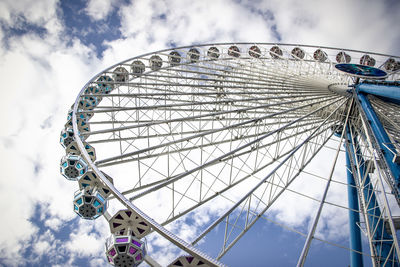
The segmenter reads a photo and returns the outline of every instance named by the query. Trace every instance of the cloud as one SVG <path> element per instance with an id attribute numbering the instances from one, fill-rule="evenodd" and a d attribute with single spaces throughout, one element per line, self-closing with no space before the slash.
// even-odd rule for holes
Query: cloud
<path id="1" fill-rule="evenodd" d="M 0 182 L 0 206 L 4 213 L 0 229 L 0 250 L 9 256 L 5 259 L 12 267 L 16 262 L 23 263 L 26 259 L 21 258 L 20 250 L 32 246 L 32 253 L 39 255 L 48 254 L 48 248 L 54 245 L 45 237 L 52 236 L 50 230 L 56 231 L 64 224 L 76 216 L 71 209 L 72 194 L 78 185 L 66 181 L 59 173 L 59 161 L 64 151 L 58 143 L 60 132 L 66 119 L 68 109 L 80 88 L 97 67 L 87 64 L 97 62 L 91 49 L 84 46 L 77 39 L 68 44 L 60 36 L 62 29 L 57 13 L 57 3 L 53 1 L 30 2 L 16 1 L 3 2 L 0 17 L 3 28 L 19 28 L 18 20 L 22 18 L 25 22 L 46 28 L 45 37 L 35 32 L 18 35 L 8 36 L 1 47 L 0 78 L 7 81 L 2 88 L 4 95 L 0 101 L 0 122 L 7 127 L 0 127 L 0 155 L 2 170 Z M 44 234 L 38 235 L 39 226 L 30 220 L 34 214 L 37 206 L 48 218 L 44 219 L 44 225 L 50 229 Z M 38 242 L 27 244 L 36 238 Z"/>
<path id="2" fill-rule="evenodd" d="M 41 26 L 44 25 L 56 15 L 56 8 L 57 2 L 52 0 L 47 0 L 38 2 L 32 1 L 15 1 L 7 0 L 2 2 L 2 10 L 0 14 L 0 18 L 4 20 L 8 25 L 16 24 L 18 17 L 21 16 L 31 23 Z"/>
<path id="3" fill-rule="evenodd" d="M 337 47 L 388 53 L 399 54 L 399 48 L 395 41 L 400 37 L 398 31 L 393 34 L 386 34 L 388 30 L 392 29 L 394 25 L 398 24 L 398 19 L 394 16 L 386 16 L 387 13 L 391 8 L 399 10 L 399 5 L 389 6 L 383 1 L 338 1 L 334 2 L 328 1 L 277 1 L 265 1 L 257 3 L 261 9 L 269 9 L 273 13 L 277 27 L 277 31 L 281 34 L 283 42 L 296 43 L 304 43 L 316 45 Z"/>
<path id="4" fill-rule="evenodd" d="M 125 6 L 119 11 L 121 15 L 121 32 L 125 39 L 108 42 L 113 52 L 130 51 L 121 46 L 121 41 L 126 43 L 139 54 L 145 51 L 152 51 L 160 49 L 171 43 L 178 45 L 186 45 L 196 43 L 237 41 L 277 41 L 270 29 L 273 25 L 269 20 L 265 20 L 262 14 L 255 13 L 234 2 L 225 0 L 223 1 L 197 1 L 189 4 L 183 1 L 133 1 L 133 3 Z"/>
<path id="5" fill-rule="evenodd" d="M 104 242 L 99 241 L 101 237 L 97 231 L 101 229 L 107 229 L 108 227 L 103 220 L 96 222 L 95 224 L 91 221 L 80 220 L 77 227 L 70 235 L 69 240 L 65 243 L 65 247 L 72 257 L 88 257 L 99 256 L 99 252 L 102 252 L 104 249 Z M 101 228 L 99 224 L 100 224 L 101 222 Z"/>
<path id="6" fill-rule="evenodd" d="M 24 27 L 31 25 L 40 28 L 45 29 L 46 32 L 53 34 L 57 33 L 60 29 L 60 24 L 57 19 L 57 1 L 51 0 L 46 0 L 38 2 L 34 1 L 13 1 L 7 0 L 0 3 L 0 24 L 4 30 L 5 28 L 7 33 L 10 29 L 19 31 L 20 30 L 25 31 Z"/>
<path id="7" fill-rule="evenodd" d="M 112 2 L 114 1 L 100 1 L 92 0 L 87 3 L 87 6 L 85 10 L 90 17 L 96 21 L 105 19 L 110 13 L 112 11 L 113 7 Z"/>
<path id="8" fill-rule="evenodd" d="M 92 267 L 104 264 L 102 240 L 110 233 L 104 220 L 93 222 L 79 221 L 77 228 L 67 234 L 67 242 L 61 243 L 60 229 L 73 222 L 76 217 L 71 205 L 73 193 L 77 188 L 77 184 L 66 181 L 59 173 L 59 160 L 65 152 L 57 143 L 69 109 L 81 87 L 99 71 L 124 59 L 171 46 L 188 45 L 198 43 L 239 41 L 272 42 L 278 41 L 354 48 L 389 53 L 399 54 L 400 31 L 394 29 L 398 24 L 397 11 L 400 5 L 395 3 L 391 9 L 385 1 L 277 1 L 191 1 L 149 1 L 139 0 L 131 2 L 91 1 L 81 10 L 77 10 L 77 17 L 87 16 L 95 23 L 103 23 L 113 14 L 119 15 L 121 36 L 111 40 L 102 35 L 94 44 L 105 47 L 102 54 L 97 54 L 98 47 L 86 43 L 75 36 L 67 34 L 66 23 L 63 19 L 61 5 L 59 1 L 0 1 L 0 77 L 3 95 L 0 99 L 0 155 L 2 170 L 0 181 L 0 208 L 3 214 L 0 230 L 0 249 L 7 258 L 1 260 L 1 264 L 15 265 L 15 260 L 25 262 L 18 251 L 30 249 L 35 256 L 56 255 L 55 248 L 62 248 L 64 255 L 73 256 L 68 259 L 62 257 L 50 263 L 61 266 L 73 266 L 84 257 Z M 317 205 L 289 192 L 271 210 L 276 219 L 299 229 L 306 229 L 308 223 L 314 214 L 310 208 Z M 216 205 L 206 205 L 197 211 L 197 217 L 192 214 L 169 226 L 180 236 L 189 241 L 198 234 L 200 229 L 231 204 L 227 201 L 222 201 Z M 318 234 L 328 238 L 342 237 L 345 231 L 339 231 L 345 223 L 345 215 L 327 208 L 322 215 Z M 164 264 L 181 252 L 158 235 L 150 235 L 147 241 L 159 249 L 153 255 Z M 315 183 L 311 186 L 300 183 L 294 186 L 295 190 L 319 197 L 322 186 Z M 333 188 L 329 198 L 335 203 L 343 201 L 343 188 Z M 41 209 L 42 217 L 39 225 L 32 221 L 37 207 Z M 149 210 L 161 207 L 160 203 L 153 202 L 144 206 Z M 85 25 L 79 25 L 82 31 L 94 32 L 96 28 L 85 29 Z M 166 218 L 167 209 L 156 215 Z M 322 173 L 321 167 L 312 166 L 317 173 Z M 114 212 L 121 207 L 114 205 L 109 212 Z M 116 176 L 124 171 L 116 170 Z"/>

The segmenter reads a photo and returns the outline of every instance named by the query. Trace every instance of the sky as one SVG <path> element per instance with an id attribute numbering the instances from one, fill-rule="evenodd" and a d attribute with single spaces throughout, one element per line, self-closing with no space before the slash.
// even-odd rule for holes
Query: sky
<path id="1" fill-rule="evenodd" d="M 327 1 L 301 0 L 242 1 L 220 0 L 185 1 L 139 0 L 66 1 L 44 0 L 31 1 L 23 0 L 0 0 L 0 74 L 2 96 L 0 100 L 0 156 L 1 160 L 0 189 L 0 207 L 2 211 L 2 219 L 0 223 L 0 266 L 107 266 L 103 254 L 103 239 L 110 234 L 105 220 L 87 221 L 79 220 L 72 210 L 72 197 L 77 184 L 67 182 L 59 173 L 59 161 L 64 152 L 58 142 L 60 132 L 66 121 L 67 112 L 83 85 L 101 70 L 125 59 L 161 49 L 194 44 L 217 42 L 269 42 L 295 43 L 348 48 L 396 55 L 400 55 L 400 1 L 347 0 Z M 283 255 L 296 251 L 302 246 L 302 239 L 278 228 L 275 233 L 281 233 L 286 249 L 275 253 Z M 270 237 L 259 230 L 243 239 L 244 246 L 251 246 L 256 242 L 269 244 L 270 253 L 274 254 L 274 244 L 267 243 Z M 163 255 L 177 253 L 172 249 L 166 251 L 159 248 L 166 246 L 161 239 L 152 238 L 155 244 L 154 256 L 162 261 Z M 252 262 L 252 266 L 265 266 L 268 258 L 258 245 L 256 252 L 260 257 Z M 238 267 L 238 253 L 233 250 L 227 256 L 226 264 Z M 297 218 L 291 218 L 283 208 L 273 211 L 284 216 L 289 224 L 296 225 Z M 309 266 L 320 266 L 325 254 L 321 253 Z M 281 259 L 271 265 L 292 266 L 292 262 Z M 256 225 L 257 229 L 262 229 L 271 223 L 259 221 Z M 313 253 L 319 254 L 317 247 Z"/>

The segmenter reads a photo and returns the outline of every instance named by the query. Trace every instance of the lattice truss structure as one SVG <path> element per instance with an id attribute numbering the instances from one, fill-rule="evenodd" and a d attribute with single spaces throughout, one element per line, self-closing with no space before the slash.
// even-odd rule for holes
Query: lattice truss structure
<path id="1" fill-rule="evenodd" d="M 399 262 L 398 258 L 399 252 L 399 247 L 396 232 L 396 227 L 392 220 L 387 220 L 392 217 L 391 205 L 395 212 L 398 207 L 395 203 L 400 201 L 398 197 L 386 193 L 394 191 L 391 178 L 382 159 L 379 154 L 374 138 L 368 126 L 368 122 L 359 106 L 355 105 L 353 121 L 348 126 L 348 134 L 345 143 L 347 150 L 354 152 L 354 156 L 350 157 L 351 167 L 349 168 L 353 175 L 359 197 L 360 213 L 363 215 L 360 227 L 368 238 L 370 246 L 370 253 L 374 266 L 398 266 Z M 386 257 L 378 256 L 383 247 L 387 247 L 390 252 Z M 375 97 L 374 102 L 378 100 Z"/>
<path id="2" fill-rule="evenodd" d="M 394 227 L 389 208 L 396 199 L 390 192 L 393 186 L 374 147 L 375 140 L 368 135 L 368 128 L 349 87 L 355 81 L 334 69 L 336 62 L 352 62 L 384 68 L 389 74 L 389 80 L 398 80 L 400 66 L 397 57 L 356 51 L 306 46 L 305 45 L 245 44 L 216 44 L 177 48 L 148 54 L 119 63 L 96 75 L 82 90 L 76 101 L 61 139 L 65 146 L 71 145 L 66 140 L 74 139 L 82 153 L 73 153 L 88 165 L 87 170 L 96 174 L 99 182 L 90 184 L 92 194 L 100 187 L 112 191 L 107 197 L 110 205 L 114 202 L 121 203 L 136 214 L 139 220 L 197 259 L 193 262 L 215 265 L 260 218 L 267 219 L 266 212 L 284 192 L 292 192 L 300 198 L 308 197 L 320 205 L 333 205 L 347 211 L 345 205 L 333 204 L 292 189 L 291 184 L 298 178 L 306 174 L 324 182 L 332 180 L 332 175 L 324 178 L 306 169 L 321 150 L 329 147 L 339 153 L 344 146 L 352 147 L 358 156 L 352 159 L 352 172 L 355 177 L 360 203 L 361 226 L 371 245 L 371 250 L 363 253 L 372 257 L 374 262 L 382 264 L 376 257 L 377 243 L 390 243 L 392 254 L 384 261 L 389 262 L 397 261 L 399 249 Z M 197 236 L 185 242 L 166 228 L 177 220 L 192 216 L 195 212 L 213 214 L 212 220 L 203 224 Z M 372 97 L 371 101 L 394 144 L 400 141 L 399 106 Z M 223 227 L 218 231 L 221 247 L 216 254 L 209 257 L 195 247 L 218 227 Z M 345 129 L 351 129 L 352 142 L 337 137 L 345 136 Z M 112 265 L 114 255 L 107 254 Z M 375 192 L 375 200 L 371 200 L 370 193 Z M 379 239 L 387 231 L 390 236 Z M 370 213 L 379 206 L 379 213 Z M 371 224 L 383 226 L 372 229 Z M 378 225 L 370 220 L 379 220 Z M 119 248 L 115 240 L 114 249 Z"/>
<path id="3" fill-rule="evenodd" d="M 392 103 L 385 102 L 378 98 L 373 96 L 369 97 L 374 108 L 383 124 L 391 139 L 393 143 L 400 144 L 400 106 Z"/>

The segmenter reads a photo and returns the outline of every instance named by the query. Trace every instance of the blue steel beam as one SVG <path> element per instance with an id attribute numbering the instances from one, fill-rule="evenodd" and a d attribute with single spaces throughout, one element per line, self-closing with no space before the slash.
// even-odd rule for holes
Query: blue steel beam
<path id="1" fill-rule="evenodd" d="M 397 187 L 395 190 L 399 190 L 400 182 L 400 164 L 393 162 L 393 157 L 396 156 L 392 153 L 397 153 L 396 149 L 389 138 L 389 137 L 378 117 L 375 112 L 370 102 L 367 97 L 364 93 L 358 92 L 357 95 L 360 102 L 362 108 L 370 124 L 372 130 L 377 140 L 380 149 L 383 155 L 385 161 L 388 166 L 391 173 L 395 181 L 394 182 Z"/>
<path id="2" fill-rule="evenodd" d="M 363 258 L 361 253 L 358 253 L 355 251 L 362 252 L 361 236 L 361 232 L 359 226 L 360 219 L 358 209 L 359 211 L 358 195 L 354 177 L 351 170 L 352 169 L 350 159 L 350 151 L 345 144 L 346 150 L 346 160 L 347 170 L 348 192 L 348 198 L 349 216 L 350 238 L 350 248 L 352 249 L 350 252 L 350 267 L 363 267 Z"/>
<path id="3" fill-rule="evenodd" d="M 357 162 L 358 164 L 360 179 L 364 179 L 363 187 L 362 188 L 364 199 L 365 210 L 367 214 L 366 219 L 368 220 L 372 242 L 380 266 L 398 266 L 397 258 L 393 250 L 391 250 L 393 243 L 391 235 L 387 233 L 384 227 L 384 223 L 383 218 L 380 218 L 381 214 L 378 202 L 375 195 L 365 163 L 361 153 L 360 147 L 356 138 L 350 134 L 350 130 L 346 130 L 346 136 L 349 148 L 349 156 L 352 157 L 354 163 Z"/>
<path id="4" fill-rule="evenodd" d="M 400 105 L 400 87 L 398 82 L 392 82 L 394 83 L 386 82 L 378 82 L 374 83 L 368 82 L 365 82 L 361 83 L 356 86 L 357 90 L 357 92 L 362 93 L 371 94 L 377 96 L 386 101 L 389 101 L 394 103 Z"/>

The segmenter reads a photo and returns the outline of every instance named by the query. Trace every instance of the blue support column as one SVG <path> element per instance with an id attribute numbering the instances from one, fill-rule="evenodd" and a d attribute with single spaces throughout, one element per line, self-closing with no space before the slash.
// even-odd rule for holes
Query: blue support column
<path id="1" fill-rule="evenodd" d="M 363 261 L 362 254 L 355 252 L 356 251 L 362 252 L 361 234 L 360 229 L 358 225 L 360 221 L 359 213 L 355 211 L 359 211 L 358 195 L 354 177 L 351 170 L 351 165 L 349 152 L 346 148 L 346 160 L 347 170 L 348 192 L 348 199 L 349 215 L 350 237 L 350 248 L 355 251 L 350 251 L 350 267 L 363 267 Z"/>
<path id="2" fill-rule="evenodd" d="M 400 165 L 393 162 L 394 153 L 397 153 L 396 149 L 389 138 L 387 134 L 367 97 L 364 93 L 358 92 L 357 95 L 360 102 L 363 110 L 377 139 L 377 140 L 385 161 L 386 162 L 393 177 L 398 191 L 400 184 Z"/>
<path id="3" fill-rule="evenodd" d="M 384 223 L 382 219 L 380 219 L 381 213 L 370 179 L 369 175 L 367 172 L 366 166 L 360 150 L 360 147 L 356 138 L 352 137 L 349 129 L 347 129 L 346 136 L 349 147 L 348 155 L 352 158 L 354 163 L 358 161 L 360 175 L 364 180 L 362 191 L 364 196 L 364 202 L 366 205 L 367 218 L 369 225 L 373 246 L 374 246 L 377 258 L 381 266 L 398 266 L 398 264 L 393 262 L 392 260 L 398 261 L 396 255 L 391 250 L 393 243 L 391 235 L 387 233 L 384 227 Z M 387 259 L 389 260 L 384 264 Z"/>
<path id="4" fill-rule="evenodd" d="M 379 97 L 386 101 L 389 101 L 394 103 L 400 105 L 400 87 L 398 82 L 392 82 L 378 83 L 374 84 L 363 82 L 365 83 L 358 84 L 357 87 L 357 91 L 362 93 L 371 94 Z"/>

